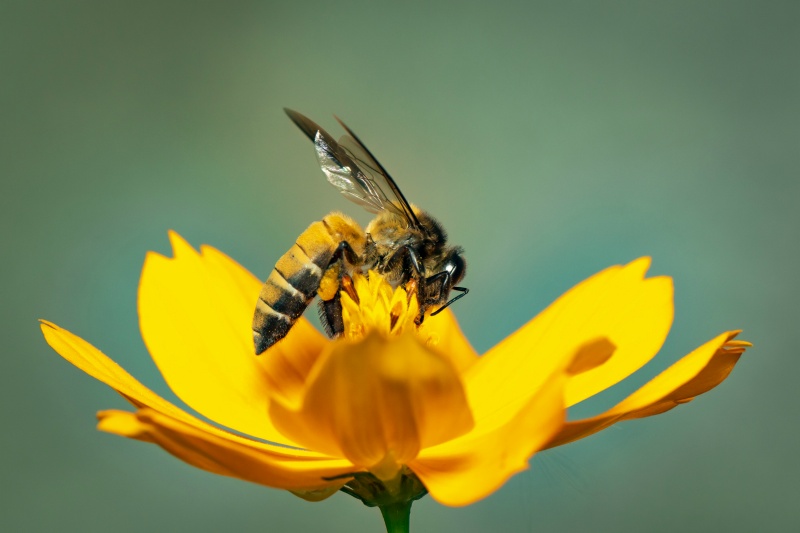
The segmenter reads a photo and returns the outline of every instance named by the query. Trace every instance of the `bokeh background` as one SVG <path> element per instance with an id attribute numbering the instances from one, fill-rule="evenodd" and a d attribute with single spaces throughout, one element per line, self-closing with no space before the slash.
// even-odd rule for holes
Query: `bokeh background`
<path id="1" fill-rule="evenodd" d="M 574 413 L 598 413 L 696 346 L 727 329 L 740 327 L 756 346 L 717 390 L 663 416 L 629 423 L 533 459 L 532 469 L 515 477 L 493 496 L 464 509 L 449 509 L 427 498 L 413 506 L 413 531 L 513 531 L 558 532 L 789 531 L 798 525 L 800 486 L 797 330 L 800 205 L 800 3 L 790 1 L 546 2 L 78 2 L 0 1 L 0 220 L 2 224 L 2 356 L 0 360 L 0 529 L 11 532 L 268 531 L 381 531 L 380 515 L 342 494 L 315 505 L 282 492 L 194 470 L 155 447 L 96 432 L 94 411 L 127 405 L 112 391 L 61 360 L 42 340 L 35 319 L 48 318 L 88 339 L 148 385 L 171 399 L 138 334 L 135 300 L 139 271 L 147 249 L 168 253 L 166 230 L 175 228 L 193 244 L 211 243 L 263 278 L 306 225 L 335 208 L 369 219 L 324 182 L 310 144 L 281 112 L 292 106 L 336 132 L 333 112 L 347 120 L 395 177 L 409 198 L 438 216 L 468 254 L 470 295 L 454 307 L 465 331 L 480 353 L 513 331 L 573 284 L 609 265 L 652 254 L 652 273 L 673 275 L 677 291 L 674 329 L 657 360 L 619 387 Z"/>

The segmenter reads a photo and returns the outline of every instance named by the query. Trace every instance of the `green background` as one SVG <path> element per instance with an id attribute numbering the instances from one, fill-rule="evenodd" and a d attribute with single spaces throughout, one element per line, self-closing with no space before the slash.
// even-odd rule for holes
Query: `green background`
<path id="1" fill-rule="evenodd" d="M 93 342 L 146 384 L 173 399 L 141 344 L 134 302 L 138 276 L 146 250 L 168 251 L 166 231 L 174 228 L 195 245 L 209 242 L 263 278 L 304 227 L 335 208 L 369 219 L 325 183 L 309 143 L 282 113 L 282 106 L 295 108 L 336 132 L 332 113 L 344 117 L 396 178 L 408 198 L 435 214 L 467 252 L 470 295 L 454 307 L 466 334 L 481 353 L 508 335 L 570 286 L 609 265 L 652 254 L 654 273 L 674 276 L 677 318 L 662 352 L 645 370 L 573 414 L 591 414 L 609 406 L 688 351 L 726 329 L 743 328 L 755 347 L 720 388 L 666 415 L 630 423 L 542 455 L 494 495 L 465 509 L 447 509 L 428 498 L 413 506 L 413 531 L 652 532 L 697 531 L 790 531 L 800 520 L 797 503 L 800 487 L 797 328 L 800 182 L 800 2 L 667 1 L 663 2 L 296 2 L 0 2 L 0 220 L 2 224 L 1 472 L 0 530 L 15 532 L 253 531 L 381 531 L 380 515 L 342 494 L 315 505 L 287 493 L 197 471 L 155 447 L 95 431 L 95 411 L 127 405 L 112 391 L 61 360 L 42 340 L 35 319 L 48 318 Z"/>

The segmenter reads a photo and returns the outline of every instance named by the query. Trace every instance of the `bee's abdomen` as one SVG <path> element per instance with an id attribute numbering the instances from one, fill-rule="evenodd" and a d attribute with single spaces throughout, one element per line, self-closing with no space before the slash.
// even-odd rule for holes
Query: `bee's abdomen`
<path id="1" fill-rule="evenodd" d="M 281 257 L 262 288 L 255 310 L 252 327 L 256 354 L 260 354 L 283 338 L 302 314 L 317 293 L 323 276 L 330 266 L 335 252 L 340 242 L 347 241 L 356 254 L 363 254 L 364 236 L 358 224 L 347 217 L 337 213 L 328 214 L 322 221 L 315 222 L 304 231 L 287 253 Z"/>
<path id="2" fill-rule="evenodd" d="M 285 336 L 295 322 L 302 314 L 316 293 L 325 268 L 330 260 L 336 246 L 322 222 L 315 222 L 300 236 L 290 250 L 280 258 L 261 290 L 254 314 L 252 328 L 256 354 L 260 354 Z"/>

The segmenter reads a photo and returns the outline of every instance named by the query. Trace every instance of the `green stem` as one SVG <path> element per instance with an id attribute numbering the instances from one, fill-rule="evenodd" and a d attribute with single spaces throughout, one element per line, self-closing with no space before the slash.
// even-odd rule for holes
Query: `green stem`
<path id="1" fill-rule="evenodd" d="M 386 525 L 387 533 L 409 533 L 410 523 L 410 513 L 412 502 L 409 501 L 405 502 L 395 502 L 380 506 L 379 507 Z"/>

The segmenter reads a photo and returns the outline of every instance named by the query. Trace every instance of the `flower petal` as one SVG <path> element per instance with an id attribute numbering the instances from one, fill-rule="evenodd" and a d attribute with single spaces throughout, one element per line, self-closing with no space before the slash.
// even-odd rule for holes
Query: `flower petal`
<path id="1" fill-rule="evenodd" d="M 576 351 L 584 350 L 600 339 L 604 339 L 590 369 L 573 373 L 566 384 L 566 404 L 570 406 L 620 381 L 638 369 L 651 359 L 662 345 L 671 324 L 673 313 L 671 279 L 666 277 L 643 278 L 650 262 L 649 258 L 641 258 L 627 265 L 608 268 L 572 288 L 531 321 L 492 349 L 468 369 L 464 377 L 476 421 L 507 410 L 510 405 L 521 406 L 544 385 L 544 380 L 575 355 Z"/>
<path id="2" fill-rule="evenodd" d="M 278 399 L 270 404 L 270 413 L 277 427 L 284 433 L 305 446 L 333 456 L 344 456 L 357 466 L 371 470 L 376 476 L 386 479 L 393 477 L 401 466 L 414 458 L 421 448 L 434 445 L 467 432 L 472 427 L 472 419 L 458 375 L 450 362 L 421 343 L 415 334 L 410 333 L 387 339 L 376 333 L 372 333 L 359 342 L 338 341 L 322 358 L 309 377 L 302 407 L 287 404 Z"/>
<path id="3" fill-rule="evenodd" d="M 353 466 L 346 460 L 317 457 L 296 456 L 292 461 L 276 461 L 272 455 L 259 448 L 258 444 L 240 439 L 233 439 L 207 432 L 151 409 L 142 409 L 135 413 L 113 410 L 100 412 L 98 428 L 107 432 L 156 444 L 174 456 L 191 465 L 213 473 L 237 478 L 272 487 L 297 491 L 310 491 L 318 500 L 324 495 L 330 495 L 343 485 L 347 479 L 326 482 L 323 478 L 340 476 L 353 470 Z"/>
<path id="4" fill-rule="evenodd" d="M 548 444 L 548 448 L 557 446 L 586 437 L 610 426 L 619 421 L 646 417 L 665 412 L 713 388 L 722 382 L 729 374 L 749 343 L 731 340 L 740 332 L 732 331 L 720 335 L 696 349 L 671 366 L 610 410 L 591 418 L 567 423 L 555 438 Z"/>
<path id="5" fill-rule="evenodd" d="M 106 411 L 99 414 L 99 429 L 123 436 L 157 444 L 188 463 L 218 474 L 232 476 L 273 487 L 293 490 L 301 497 L 319 499 L 329 491 L 337 489 L 345 480 L 326 482 L 321 478 L 338 476 L 352 471 L 354 466 L 345 460 L 328 458 L 318 453 L 259 442 L 227 432 L 200 420 L 160 397 L 144 386 L 114 362 L 87 342 L 50 322 L 42 321 L 41 328 L 49 345 L 66 359 L 88 374 L 114 388 L 134 405 L 143 409 L 136 413 L 117 411 Z"/>
<path id="6" fill-rule="evenodd" d="M 130 375 L 120 366 L 83 339 L 49 321 L 41 320 L 40 326 L 46 341 L 51 347 L 65 359 L 94 378 L 112 387 L 137 407 L 147 406 L 184 421 L 196 420 L 193 416 L 183 411 L 147 388 Z"/>
<path id="7" fill-rule="evenodd" d="M 428 340 L 428 344 L 450 360 L 460 375 L 478 360 L 478 355 L 462 332 L 454 315 L 450 309 L 446 309 L 434 316 L 427 316 L 418 329 L 419 336 Z"/>
<path id="8" fill-rule="evenodd" d="M 141 408 L 148 408 L 194 428 L 198 431 L 207 433 L 245 445 L 253 447 L 263 453 L 270 454 L 277 461 L 294 461 L 300 459 L 317 459 L 325 457 L 318 453 L 304 450 L 297 450 L 270 444 L 258 442 L 226 432 L 197 418 L 167 401 L 140 383 L 117 364 L 86 341 L 50 322 L 42 321 L 41 328 L 48 344 L 64 358 L 91 376 L 112 387 L 135 406 Z M 117 421 L 113 432 L 134 438 L 135 429 L 123 421 Z"/>
<path id="9" fill-rule="evenodd" d="M 262 283 L 234 261 L 213 248 L 203 247 L 201 254 L 192 249 L 181 237 L 172 231 L 170 235 L 175 257 L 169 258 L 153 253 L 147 254 L 139 288 L 139 311 L 141 332 L 149 351 L 171 389 L 187 404 L 210 419 L 239 431 L 262 439 L 294 445 L 275 429 L 268 417 L 268 388 L 277 384 L 267 381 L 265 367 L 276 362 L 272 358 L 283 360 L 286 353 L 300 360 L 314 359 L 321 351 L 327 340 L 301 317 L 288 336 L 262 357 L 255 356 L 250 327 L 255 306 Z"/>
<path id="10" fill-rule="evenodd" d="M 526 404 L 515 411 L 515 415 L 498 427 L 492 427 L 488 424 L 477 425 L 473 431 L 462 437 L 425 450 L 409 466 L 424 484 L 434 499 L 445 505 L 460 506 L 470 504 L 487 496 L 499 488 L 512 475 L 527 468 L 530 457 L 545 445 L 563 424 L 566 414 L 563 400 L 567 374 L 558 372 L 547 380 L 534 396 L 529 398 Z"/>

